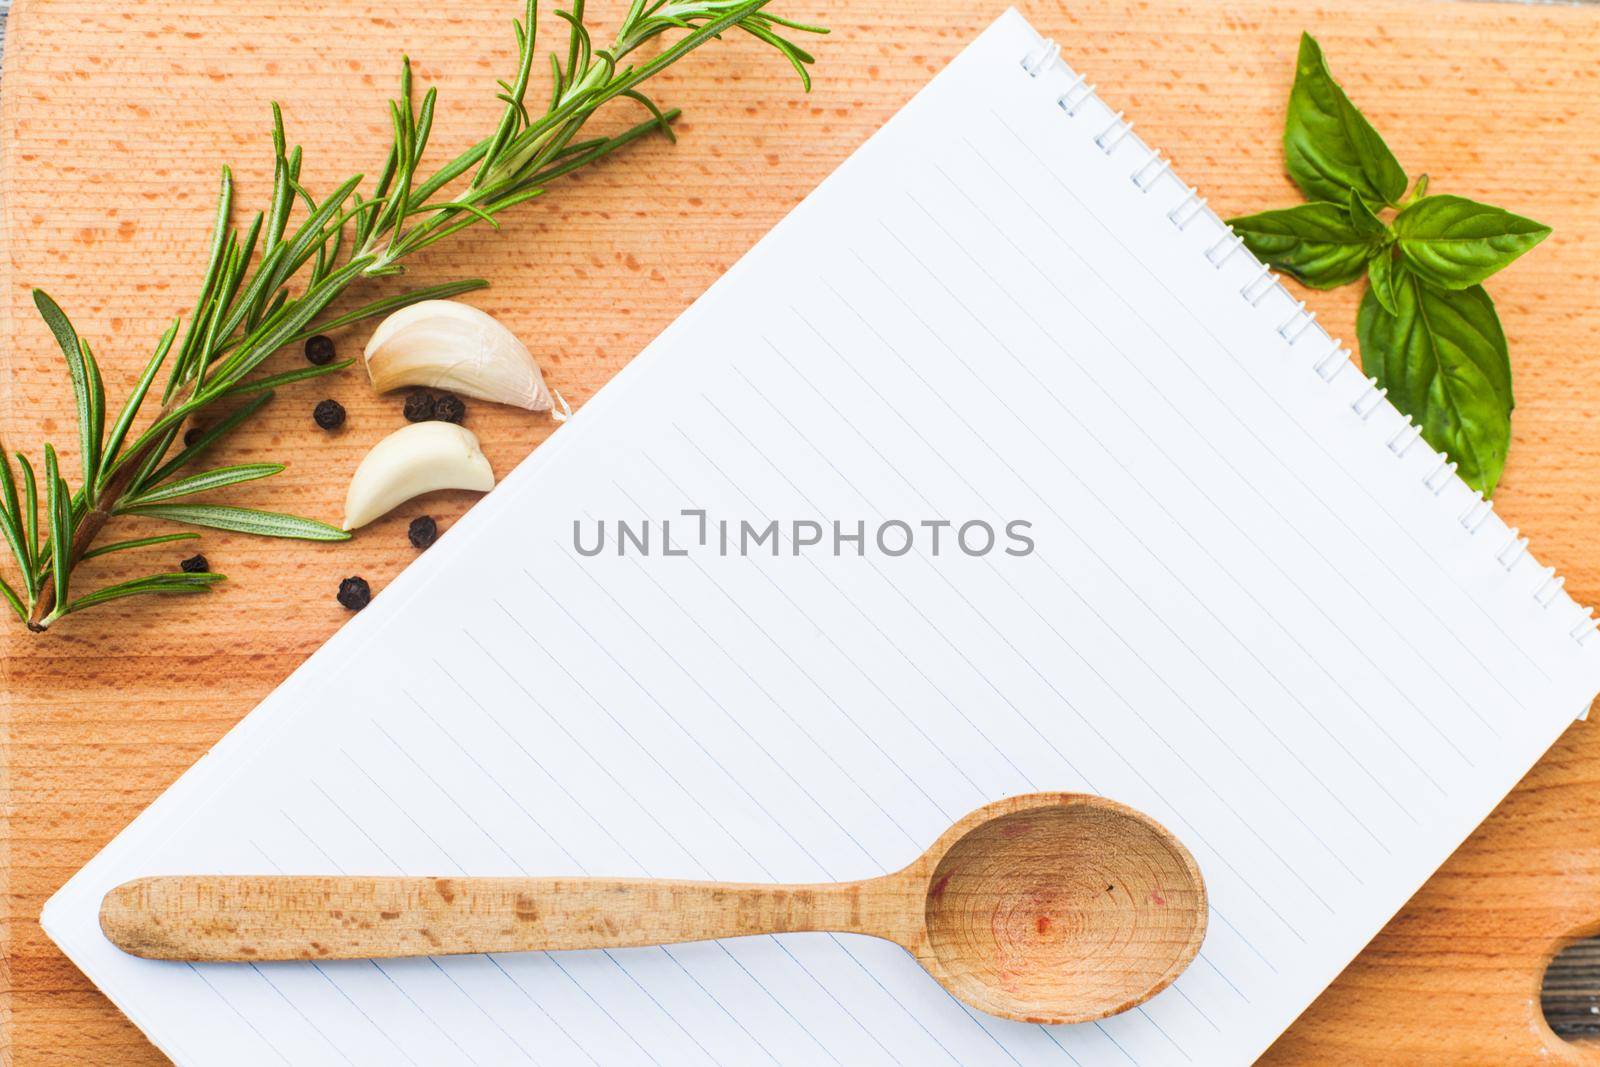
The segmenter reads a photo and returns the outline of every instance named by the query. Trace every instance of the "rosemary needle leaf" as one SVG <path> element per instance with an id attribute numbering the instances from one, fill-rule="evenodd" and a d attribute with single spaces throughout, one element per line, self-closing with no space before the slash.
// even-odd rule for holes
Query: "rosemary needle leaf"
<path id="1" fill-rule="evenodd" d="M 142 492 L 144 486 L 158 485 L 187 464 L 259 410 L 272 399 L 273 393 L 267 392 L 241 406 L 211 428 L 200 434 L 193 443 L 181 450 L 174 458 L 147 477 L 138 479 L 132 492 Z"/>
<path id="2" fill-rule="evenodd" d="M 160 341 L 155 352 L 129 396 L 104 446 L 101 468 L 101 478 L 103 482 L 107 469 L 117 460 L 121 445 L 175 339 L 179 326 L 179 321 L 175 319 Z"/>
<path id="3" fill-rule="evenodd" d="M 71 544 L 70 496 L 59 474 L 59 464 L 53 446 L 47 443 L 45 447 L 45 501 L 50 536 L 51 568 L 57 604 L 65 604 L 70 570 L 69 559 Z"/>
<path id="4" fill-rule="evenodd" d="M 232 170 L 224 164 L 221 174 L 217 209 L 213 225 L 212 240 L 206 270 L 201 283 L 201 294 L 191 317 L 190 328 L 180 349 L 167 390 L 168 395 L 187 374 L 194 350 L 194 342 L 202 336 L 205 324 L 202 313 L 218 284 L 218 275 L 228 240 L 233 194 Z"/>
<path id="5" fill-rule="evenodd" d="M 183 532 L 121 541 L 92 549 L 84 553 L 80 560 L 87 560 L 112 553 L 180 541 L 199 539 L 201 535 L 193 532 Z"/>
<path id="6" fill-rule="evenodd" d="M 338 362 L 292 370 L 235 385 L 227 389 L 222 395 L 227 396 L 243 396 L 273 390 L 283 385 L 290 384 L 335 373 L 349 367 L 356 361 L 352 357 Z"/>
<path id="7" fill-rule="evenodd" d="M 557 13 L 567 32 L 566 47 L 552 54 L 551 94 L 541 113 L 531 112 L 526 97 L 537 56 L 538 0 L 525 0 L 525 18 L 515 23 L 516 75 L 498 84 L 499 113 L 493 130 L 447 162 L 423 169 L 437 109 L 435 89 L 415 98 L 410 61 L 402 63 L 399 93 L 388 105 L 392 136 L 374 185 L 363 191 L 360 174 L 346 179 L 320 200 L 303 178 L 303 149 L 288 143 L 282 108 L 271 106 L 272 185 L 270 199 L 242 230 L 232 224 L 237 192 L 231 170 L 222 168 L 204 275 L 191 313 L 168 330 L 108 431 L 103 384 L 93 353 L 53 299 L 36 290 L 35 303 L 66 357 L 77 407 L 84 477 L 76 494 L 66 485 L 55 450 L 47 451 L 42 502 L 32 467 L 23 464 L 24 504 L 8 469 L 0 473 L 0 533 L 18 557 L 26 589 L 10 591 L 37 631 L 68 611 L 138 593 L 195 591 L 198 579 L 156 575 L 66 601 L 71 565 L 88 556 L 166 542 L 148 537 L 92 549 L 110 514 L 136 514 L 271 536 L 342 540 L 348 534 L 313 520 L 218 505 L 168 503 L 181 497 L 277 473 L 273 463 L 222 467 L 173 481 L 178 472 L 265 405 L 276 387 L 334 372 L 354 362 L 257 374 L 257 368 L 286 345 L 424 300 L 448 298 L 485 286 L 481 280 L 454 281 L 374 300 L 333 316 L 327 312 L 347 291 L 407 270 L 407 257 L 471 226 L 500 226 L 499 214 L 542 194 L 548 182 L 600 160 L 648 133 L 669 136 L 678 111 L 659 107 L 641 84 L 710 40 L 742 28 L 792 64 L 808 89 L 812 56 L 783 34 L 826 31 L 766 13 L 767 0 L 630 0 L 607 48 L 591 37 L 581 0 Z M 649 119 L 614 137 L 585 137 L 584 127 L 601 109 L 624 95 L 648 109 Z M 132 429 L 159 373 L 166 378 L 159 411 L 136 433 Z M 196 416 L 212 425 L 180 450 L 176 440 Z M 671 31 L 683 31 L 636 63 L 631 55 Z M 223 418 L 211 411 L 241 397 L 244 401 Z"/>
<path id="8" fill-rule="evenodd" d="M 414 208 L 409 211 L 410 215 L 429 213 L 442 210 L 463 211 L 475 216 L 481 221 L 488 223 L 496 231 L 500 231 L 500 224 L 492 215 L 468 201 L 452 201 L 433 205 L 427 205 Z"/>
<path id="9" fill-rule="evenodd" d="M 527 179 L 526 184 L 540 186 L 595 161 L 660 128 L 660 121 L 653 119 L 637 125 L 612 138 L 603 140 L 586 150 L 576 151 L 573 155 L 560 157 L 548 167 L 537 172 Z M 670 124 L 680 116 L 681 111 L 675 108 L 666 111 L 661 119 Z"/>
<path id="10" fill-rule="evenodd" d="M 284 469 L 283 465 L 274 463 L 256 463 L 216 468 L 157 486 L 142 493 L 118 507 L 119 513 L 135 506 L 153 504 L 275 475 Z"/>
<path id="11" fill-rule="evenodd" d="M 655 118 L 661 133 L 672 143 L 676 143 L 676 136 L 671 127 L 670 121 L 659 106 L 647 95 L 637 90 L 625 90 L 621 95 L 638 102 L 648 110 Z M 802 77 L 804 72 L 802 68 Z"/>
<path id="12" fill-rule="evenodd" d="M 804 90 L 809 92 L 811 87 L 810 75 L 805 65 L 813 61 L 813 57 L 763 26 L 756 25 L 753 21 L 745 23 L 742 27 L 749 34 L 773 46 L 786 58 L 801 79 Z"/>
<path id="13" fill-rule="evenodd" d="M 418 302 L 436 299 L 447 299 L 466 293 L 486 288 L 490 285 L 485 279 L 466 279 L 415 290 L 402 294 L 377 300 L 330 320 L 318 324 L 314 330 L 303 331 L 290 339 L 287 344 L 296 344 L 317 333 L 328 333 L 371 317 L 383 315 Z"/>
<path id="14" fill-rule="evenodd" d="M 113 600 L 140 595 L 160 595 L 189 594 L 203 592 L 216 583 L 225 580 L 225 575 L 213 573 L 179 573 L 158 574 L 123 582 L 94 591 L 68 604 L 62 614 L 70 613 Z"/>
<path id="15" fill-rule="evenodd" d="M 23 475 L 25 509 L 20 515 L 23 535 L 28 548 L 31 568 L 35 573 L 35 581 L 30 584 L 37 588 L 37 565 L 39 556 L 38 517 L 38 498 L 35 472 L 30 462 L 23 453 L 19 452 L 15 454 Z"/>
<path id="16" fill-rule="evenodd" d="M 333 273 L 294 302 L 291 309 L 286 305 L 285 313 L 268 327 L 265 323 L 254 341 L 248 340 L 227 359 L 212 380 L 206 400 L 214 399 L 279 349 L 314 318 L 358 275 L 372 265 L 372 257 L 366 256 L 353 261 Z"/>
<path id="17" fill-rule="evenodd" d="M 52 555 L 52 570 L 58 603 L 64 599 L 70 584 L 73 546 L 73 533 L 74 527 L 72 495 L 65 479 L 57 478 L 57 499 L 59 511 L 59 525 L 63 535 L 60 539 L 53 542 Z"/>
<path id="18" fill-rule="evenodd" d="M 829 28 L 816 24 L 804 23 L 782 17 L 763 10 L 759 16 L 760 21 L 765 24 L 780 26 L 794 31 L 822 35 L 830 34 Z"/>
<path id="19" fill-rule="evenodd" d="M 32 555 L 22 532 L 24 517 L 8 455 L 0 449 L 0 532 L 4 537 L 16 562 L 25 588 L 31 590 L 34 584 Z"/>
<path id="20" fill-rule="evenodd" d="M 73 388 L 80 439 L 81 457 L 85 485 L 92 484 L 94 479 L 94 461 L 98 443 L 97 439 L 91 444 L 93 413 L 90 382 L 84 358 L 84 345 L 65 313 L 43 290 L 35 289 L 33 293 L 35 304 L 60 346 L 66 361 Z"/>
<path id="21" fill-rule="evenodd" d="M 77 359 L 79 351 L 79 338 L 74 328 L 64 312 L 54 300 L 41 289 L 34 289 L 33 294 L 34 300 L 40 314 L 55 337 L 70 366 Z"/>
<path id="22" fill-rule="evenodd" d="M 0 532 L 4 537 L 16 562 L 25 588 L 31 590 L 34 584 L 33 563 L 29 546 L 22 533 L 24 517 L 11 468 L 9 456 L 0 449 Z"/>
<path id="23" fill-rule="evenodd" d="M 437 88 L 430 87 L 425 94 L 414 129 L 414 154 L 419 160 L 425 150 L 430 134 L 437 97 Z"/>
<path id="24" fill-rule="evenodd" d="M 33 584 L 33 570 L 32 561 L 17 520 L 10 513 L 0 513 L 0 531 L 12 553 L 23 579 L 24 585 L 31 588 Z"/>
<path id="25" fill-rule="evenodd" d="M 273 119 L 273 129 L 272 134 L 275 159 L 282 159 L 286 153 L 286 138 L 283 117 L 281 107 L 277 101 L 271 101 L 270 106 Z"/>
<path id="26" fill-rule="evenodd" d="M 0 576 L 0 593 L 21 621 L 26 622 L 29 614 L 14 589 Z"/>
<path id="27" fill-rule="evenodd" d="M 102 461 L 102 446 L 104 439 L 104 416 L 105 400 L 103 379 L 89 343 L 85 340 L 80 340 L 81 350 L 80 356 L 84 370 L 88 400 L 88 423 L 84 437 L 84 470 L 83 485 L 85 493 L 92 499 Z"/>
<path id="28" fill-rule="evenodd" d="M 275 137 L 277 152 L 274 168 L 274 184 L 266 226 L 266 241 L 263 247 L 266 254 L 275 251 L 281 242 L 283 233 L 287 225 L 293 194 L 290 184 L 289 164 L 282 150 L 281 112 L 275 101 L 272 106 L 275 120 Z"/>
<path id="29" fill-rule="evenodd" d="M 21 512 L 14 474 L 11 467 L 10 456 L 0 445 L 0 511 L 20 522 Z"/>
<path id="30" fill-rule="evenodd" d="M 211 528 L 273 537 L 319 541 L 340 541 L 350 539 L 350 534 L 333 526 L 309 518 L 223 505 L 183 505 L 155 504 L 126 508 L 126 514 L 146 516 Z"/>
<path id="31" fill-rule="evenodd" d="M 173 423 L 152 438 L 152 442 L 144 453 L 133 475 L 128 482 L 128 487 L 123 495 L 129 495 L 140 491 L 152 483 L 152 474 L 166 456 L 181 427 L 181 423 Z"/>

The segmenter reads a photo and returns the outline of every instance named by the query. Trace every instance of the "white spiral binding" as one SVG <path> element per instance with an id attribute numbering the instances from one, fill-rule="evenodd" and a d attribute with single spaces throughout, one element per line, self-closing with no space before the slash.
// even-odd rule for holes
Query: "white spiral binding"
<path id="1" fill-rule="evenodd" d="M 1183 197 L 1164 214 L 1176 231 L 1183 234 L 1196 219 L 1211 216 L 1222 232 L 1204 251 L 1205 260 L 1220 273 L 1245 246 L 1245 239 L 1208 209 L 1207 202 L 1194 187 L 1183 185 Z M 1127 177 L 1140 194 L 1148 194 L 1170 176 L 1180 184 L 1171 160 L 1134 137 L 1133 142 L 1145 154 Z M 1076 119 L 1088 103 L 1098 100 L 1096 88 L 1085 75 L 1067 70 L 1068 82 L 1055 93 L 1055 103 L 1067 117 Z M 1258 308 L 1274 291 L 1294 300 L 1268 265 L 1253 261 L 1257 269 L 1239 289 L 1242 300 Z M 1350 364 L 1350 351 L 1337 339 L 1309 365 L 1321 382 L 1332 384 Z M 1108 158 L 1132 135 L 1133 123 L 1107 107 L 1108 121 L 1091 139 Z M 1316 313 L 1306 308 L 1304 301 L 1298 301 L 1275 331 L 1287 345 L 1294 346 L 1315 326 Z M 1369 377 L 1348 407 L 1364 423 L 1385 407 L 1387 390 Z M 1060 62 L 1060 48 L 1052 39 L 1043 39 L 1039 47 L 1023 56 L 1020 67 L 1035 80 Z M 1409 416 L 1400 416 L 1404 422 L 1387 440 L 1387 449 L 1397 460 L 1404 461 L 1423 437 L 1423 429 Z M 1478 493 L 1456 519 L 1469 536 L 1477 534 L 1493 515 L 1493 504 Z M 1512 527 L 1508 539 L 1493 558 L 1509 575 L 1527 556 L 1528 540 Z M 1455 482 L 1457 464 L 1440 456 L 1421 484 L 1437 499 Z M 1532 597 L 1542 607 L 1548 607 L 1560 594 L 1565 580 L 1546 567 Z M 1586 609 L 1568 635 L 1580 644 L 1600 628 L 1592 609 Z"/>
<path id="2" fill-rule="evenodd" d="M 1350 352 L 1343 348 L 1342 340 L 1335 338 L 1330 349 L 1320 358 L 1312 364 L 1312 369 L 1325 383 L 1332 382 L 1335 377 L 1349 365 Z"/>
<path id="3" fill-rule="evenodd" d="M 1388 391 L 1386 387 L 1379 387 L 1376 378 L 1368 377 L 1367 386 L 1362 392 L 1351 404 L 1351 410 L 1364 422 L 1368 421 L 1373 413 L 1380 407 Z"/>
<path id="4" fill-rule="evenodd" d="M 1257 272 L 1239 289 L 1240 297 L 1252 306 L 1258 306 L 1267 293 L 1271 292 L 1277 280 L 1271 273 L 1270 267 L 1265 264 L 1259 264 Z"/>
<path id="5" fill-rule="evenodd" d="M 1164 175 L 1171 169 L 1172 160 L 1164 159 L 1158 151 L 1129 177 L 1135 187 L 1143 193 L 1148 193 L 1149 189 Z"/>
<path id="6" fill-rule="evenodd" d="M 1470 534 L 1476 534 L 1492 512 L 1492 506 L 1487 499 L 1479 495 L 1478 499 L 1467 508 L 1458 519 L 1462 527 Z"/>
<path id="7" fill-rule="evenodd" d="M 1086 76 L 1080 74 L 1076 76 L 1073 82 L 1061 93 L 1057 97 L 1057 105 L 1070 117 L 1075 117 L 1079 108 L 1085 102 L 1095 96 L 1096 86 L 1086 81 Z"/>
<path id="8" fill-rule="evenodd" d="M 1213 267 L 1219 270 L 1223 268 L 1236 251 L 1242 248 L 1244 244 L 1244 238 L 1232 231 L 1230 227 L 1223 237 L 1204 254 Z"/>
<path id="9" fill-rule="evenodd" d="M 1094 139 L 1095 144 L 1106 155 L 1110 156 L 1122 142 L 1133 130 L 1134 123 L 1125 119 L 1123 111 L 1117 111 L 1113 117 L 1109 125 L 1099 134 Z"/>
<path id="10" fill-rule="evenodd" d="M 1417 440 L 1421 439 L 1422 433 L 1421 427 L 1415 423 L 1410 415 L 1406 415 L 1402 426 L 1388 442 L 1388 448 L 1397 458 L 1404 459 Z"/>
<path id="11" fill-rule="evenodd" d="M 1198 190 L 1190 186 L 1183 201 L 1167 213 L 1167 218 L 1179 232 L 1183 232 L 1193 220 L 1203 214 L 1207 205 L 1207 198 L 1198 195 Z"/>
<path id="12" fill-rule="evenodd" d="M 1519 527 L 1511 527 L 1509 533 L 1509 540 L 1496 556 L 1496 560 L 1508 571 L 1525 555 L 1528 544 L 1528 539 L 1520 535 Z"/>
<path id="13" fill-rule="evenodd" d="M 1581 646 L 1589 636 L 1596 632 L 1597 624 L 1592 607 L 1584 607 L 1581 619 L 1568 631 L 1568 636 Z"/>
<path id="14" fill-rule="evenodd" d="M 1565 577 L 1557 575 L 1554 567 L 1547 567 L 1543 569 L 1543 578 L 1534 591 L 1534 600 L 1543 608 L 1548 608 L 1560 592 L 1565 583 Z"/>
<path id="15" fill-rule="evenodd" d="M 1286 320 L 1278 327 L 1277 332 L 1280 337 L 1292 345 L 1314 323 L 1317 313 L 1313 310 L 1308 310 L 1303 300 L 1298 302 L 1296 308 Z M 1295 327 L 1293 334 L 1289 332 L 1291 327 Z"/>
<path id="16" fill-rule="evenodd" d="M 1449 486 L 1451 479 L 1455 474 L 1458 466 L 1456 462 L 1447 460 L 1441 456 L 1433 470 L 1423 481 L 1423 485 L 1436 497 L 1440 496 L 1445 488 Z"/>
<path id="17" fill-rule="evenodd" d="M 1050 38 L 1042 40 L 1040 49 L 1035 53 L 1031 53 L 1023 58 L 1022 67 L 1030 77 L 1035 78 L 1044 70 L 1053 65 L 1060 55 L 1060 46 Z"/>

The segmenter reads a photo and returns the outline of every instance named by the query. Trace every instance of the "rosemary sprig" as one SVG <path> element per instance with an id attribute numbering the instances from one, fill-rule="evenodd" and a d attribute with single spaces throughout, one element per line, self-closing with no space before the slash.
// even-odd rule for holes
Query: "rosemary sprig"
<path id="1" fill-rule="evenodd" d="M 171 323 L 108 431 L 104 386 L 95 355 L 62 309 L 40 289 L 34 301 L 62 351 L 72 386 L 79 430 L 80 480 L 75 491 L 66 480 L 54 446 L 45 444 L 42 475 L 21 452 L 12 460 L 0 447 L 0 533 L 17 566 L 16 586 L 0 574 L 0 596 L 30 629 L 42 632 L 61 616 L 125 596 L 203 592 L 222 575 L 155 573 L 73 597 L 73 568 L 87 558 L 195 537 L 185 533 L 93 545 L 114 515 L 143 515 L 191 525 L 288 538 L 335 540 L 349 535 L 316 520 L 190 500 L 193 495 L 276 474 L 280 464 L 256 463 L 187 471 L 201 455 L 266 404 L 277 387 L 340 371 L 352 361 L 262 375 L 255 373 L 274 353 L 315 333 L 349 325 L 419 301 L 456 295 L 488 284 L 480 279 L 446 282 L 375 300 L 350 312 L 329 317 L 326 310 L 353 285 L 403 273 L 406 257 L 477 224 L 499 228 L 498 215 L 544 193 L 548 184 L 657 131 L 671 138 L 677 111 L 662 109 L 638 87 L 699 46 L 735 28 L 756 37 L 788 60 L 809 90 L 810 55 L 782 34 L 827 32 L 765 12 L 766 0 L 632 0 L 609 48 L 597 48 L 584 22 L 584 0 L 554 14 L 566 24 L 566 49 L 549 57 L 550 98 L 537 117 L 525 104 L 537 57 L 537 0 L 527 0 L 523 21 L 514 23 L 519 58 L 513 80 L 499 83 L 504 109 L 492 134 L 425 177 L 422 164 L 435 116 L 436 91 L 431 88 L 416 102 L 409 60 L 402 62 L 399 95 L 388 106 L 394 138 L 374 183 L 354 174 L 320 200 L 301 183 L 302 149 L 288 145 L 281 109 L 273 103 L 274 184 L 267 206 L 241 230 L 235 224 L 232 173 L 224 166 L 206 269 L 190 316 Z M 621 97 L 644 107 L 649 118 L 616 136 L 579 139 L 595 112 Z M 243 400 L 195 441 L 168 455 L 192 415 Z M 159 409 L 139 434 L 131 430 L 164 367 Z M 646 60 L 628 61 L 642 46 L 671 31 L 683 34 Z"/>

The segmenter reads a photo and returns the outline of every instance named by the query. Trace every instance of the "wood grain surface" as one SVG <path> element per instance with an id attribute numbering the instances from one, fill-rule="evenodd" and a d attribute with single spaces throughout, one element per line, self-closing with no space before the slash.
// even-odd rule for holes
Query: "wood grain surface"
<path id="1" fill-rule="evenodd" d="M 27 298 L 30 285 L 47 286 L 97 346 L 114 397 L 124 393 L 165 322 L 194 300 L 217 170 L 233 164 L 243 204 L 260 204 L 270 179 L 267 100 L 281 100 L 313 189 L 379 163 L 399 53 L 442 90 L 435 135 L 440 155 L 474 141 L 494 115 L 491 80 L 509 70 L 513 0 L 398 6 L 369 0 L 19 0 L 10 19 L 0 117 L 0 414 L 7 445 L 36 453 L 47 434 L 75 460 L 65 372 Z M 1345 84 L 1412 172 L 1430 171 L 1437 189 L 1501 203 L 1554 226 L 1554 237 L 1491 283 L 1511 344 L 1518 398 L 1510 461 L 1496 502 L 1583 601 L 1600 602 L 1600 413 L 1593 400 L 1600 360 L 1600 215 L 1593 178 L 1600 160 L 1600 18 L 1585 9 L 1349 0 L 1039 0 L 1021 5 L 1226 215 L 1294 201 L 1277 140 L 1299 30 L 1315 31 Z M 411 560 L 404 509 L 342 545 L 301 545 L 208 533 L 202 549 L 231 579 L 218 594 L 177 603 L 129 601 L 67 620 L 44 639 L 10 629 L 0 639 L 4 912 L 0 919 L 5 1061 L 20 1064 L 146 1064 L 160 1057 L 44 937 L 36 922 L 41 902 L 346 619 L 332 597 L 341 577 L 361 573 L 378 589 Z M 579 405 L 1001 9 L 949 0 L 777 0 L 781 11 L 835 27 L 820 47 L 817 91 L 803 98 L 784 64 L 736 37 L 677 66 L 657 86 L 662 101 L 686 109 L 678 146 L 650 142 L 523 209 L 504 234 L 467 236 L 416 263 L 416 283 L 482 273 L 496 284 L 474 301 L 508 321 L 540 356 L 551 384 Z M 1273 1048 L 1271 1062 L 1510 1063 L 1581 1055 L 1551 1034 L 1538 1013 L 1539 973 L 1563 939 L 1600 929 L 1600 724 L 1574 726 L 1498 810 Z M 285 474 L 232 493 L 233 502 L 292 508 L 336 522 L 347 476 L 364 448 L 400 423 L 397 399 L 374 396 L 355 374 L 283 393 L 224 454 L 226 459 L 287 461 Z M 474 404 L 468 420 L 501 472 L 548 436 L 548 420 Z M 1323 321 L 1351 338 L 1356 289 L 1313 297 Z M 351 419 L 336 436 L 314 429 L 310 409 L 325 394 L 341 400 Z M 425 505 L 446 526 L 471 500 L 448 494 Z M 82 571 L 86 584 L 123 576 L 111 557 Z M 359 351 L 359 335 L 338 338 L 344 355 Z"/>

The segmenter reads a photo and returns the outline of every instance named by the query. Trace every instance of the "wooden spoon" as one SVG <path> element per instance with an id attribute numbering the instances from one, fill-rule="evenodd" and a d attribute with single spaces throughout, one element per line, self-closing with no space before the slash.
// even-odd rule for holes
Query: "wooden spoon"
<path id="1" fill-rule="evenodd" d="M 1207 901 L 1201 873 L 1187 849 L 1163 827 L 1137 811 L 1098 796 L 1049 793 L 1016 796 L 985 806 L 961 819 L 915 862 L 897 873 L 855 882 L 793 886 L 608 878 L 510 878 L 171 876 L 135 879 L 106 894 L 99 917 L 106 936 L 125 951 L 149 958 L 218 961 L 380 957 L 635 946 L 792 931 L 834 931 L 878 936 L 902 945 L 957 998 L 994 1015 L 1037 1023 L 1083 1022 L 1125 1011 L 1166 988 L 1196 956 L 1207 925 Z"/>

